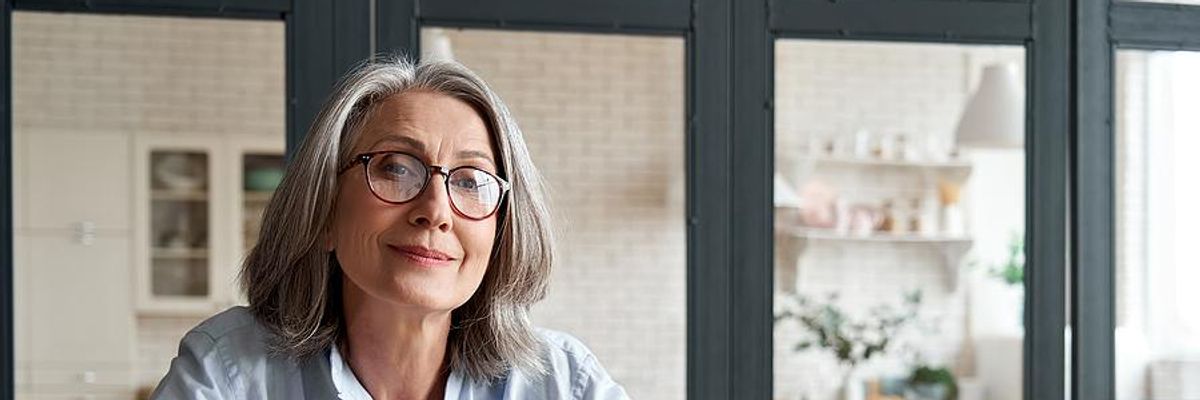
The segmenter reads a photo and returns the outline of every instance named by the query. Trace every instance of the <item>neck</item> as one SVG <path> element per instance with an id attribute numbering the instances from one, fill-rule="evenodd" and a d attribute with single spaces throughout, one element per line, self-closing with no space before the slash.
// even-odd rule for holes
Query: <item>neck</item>
<path id="1" fill-rule="evenodd" d="M 423 312 L 374 299 L 348 281 L 343 282 L 343 312 L 347 334 L 348 350 L 345 356 L 352 371 L 374 399 L 438 399 L 442 398 L 449 369 L 446 354 L 451 318 L 450 312 Z"/>

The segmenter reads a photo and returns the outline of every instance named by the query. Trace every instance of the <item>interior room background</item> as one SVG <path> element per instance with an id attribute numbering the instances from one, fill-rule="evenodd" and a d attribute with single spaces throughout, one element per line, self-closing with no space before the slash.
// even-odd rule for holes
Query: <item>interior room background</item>
<path id="1" fill-rule="evenodd" d="M 12 16 L 12 64 L 15 377 L 17 398 L 135 398 L 145 396 L 166 370 L 182 334 L 210 314 L 242 302 L 233 281 L 242 255 L 256 238 L 258 218 L 285 161 L 286 37 L 284 22 L 19 11 Z M 887 350 L 852 368 L 822 346 L 796 349 L 813 331 L 785 318 L 773 323 L 772 398 L 883 400 L 916 395 L 886 387 L 910 377 L 915 364 L 947 369 L 956 378 L 961 399 L 1022 399 L 1024 288 L 1008 267 L 1023 263 L 1027 162 L 1022 145 L 963 144 L 967 110 L 996 84 L 1027 102 L 1028 50 L 1015 46 L 797 39 L 773 42 L 774 315 L 797 308 L 797 296 L 830 303 L 854 318 L 872 321 L 872 307 L 903 308 L 905 295 L 919 290 L 918 316 L 893 336 Z M 550 186 L 562 243 L 549 297 L 534 309 L 535 323 L 582 337 L 634 398 L 680 399 L 687 391 L 687 170 L 687 44 L 682 37 L 442 28 L 423 28 L 425 54 L 452 57 L 479 72 L 509 103 Z M 1187 173 L 1194 170 L 1200 82 L 1195 52 L 1122 49 L 1114 54 L 1115 270 L 1115 399 L 1196 399 L 1195 375 L 1200 374 L 1200 322 L 1190 310 L 1200 302 L 1191 287 L 1200 279 L 1189 247 L 1200 191 Z"/>

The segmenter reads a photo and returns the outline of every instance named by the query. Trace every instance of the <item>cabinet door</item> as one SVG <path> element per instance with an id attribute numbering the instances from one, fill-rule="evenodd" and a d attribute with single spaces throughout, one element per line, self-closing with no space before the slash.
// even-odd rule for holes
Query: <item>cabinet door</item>
<path id="1" fill-rule="evenodd" d="M 98 230 L 125 230 L 129 228 L 130 214 L 130 145 L 127 135 L 110 133 L 96 134 L 69 134 L 45 132 L 23 134 L 29 153 L 24 155 L 27 169 L 25 181 L 28 191 L 25 195 L 25 209 L 28 213 L 26 223 L 29 227 L 43 229 L 78 229 L 81 223 L 90 223 Z"/>
<path id="2" fill-rule="evenodd" d="M 238 286 L 237 277 L 245 258 L 256 243 L 261 229 L 263 212 L 275 189 L 282 179 L 285 168 L 284 159 L 284 142 L 281 137 L 265 137 L 232 137 L 228 146 L 231 159 L 227 164 L 233 167 L 228 175 L 233 186 L 230 191 L 234 207 L 231 211 L 229 239 L 226 243 L 231 252 L 230 261 L 221 265 L 226 267 L 223 275 L 227 283 L 222 286 L 230 291 L 223 296 L 237 305 L 246 305 L 247 301 Z"/>
<path id="3" fill-rule="evenodd" d="M 134 324 L 130 291 L 130 242 L 127 236 L 111 235 L 97 235 L 86 245 L 69 233 L 39 234 L 27 236 L 28 264 L 23 267 L 29 276 L 29 332 L 37 333 L 28 338 L 26 353 L 30 364 L 30 378 L 35 386 L 65 384 L 98 385 L 128 385 L 133 358 Z"/>
<path id="4" fill-rule="evenodd" d="M 138 308 L 144 315 L 209 315 L 219 307 L 221 299 L 217 296 L 214 283 L 220 282 L 215 263 L 224 255 L 222 216 L 230 213 L 219 205 L 224 192 L 221 173 L 226 168 L 217 138 L 198 136 L 162 137 L 141 136 L 136 138 L 134 146 L 135 159 L 133 201 L 135 205 L 134 253 L 136 257 Z"/>

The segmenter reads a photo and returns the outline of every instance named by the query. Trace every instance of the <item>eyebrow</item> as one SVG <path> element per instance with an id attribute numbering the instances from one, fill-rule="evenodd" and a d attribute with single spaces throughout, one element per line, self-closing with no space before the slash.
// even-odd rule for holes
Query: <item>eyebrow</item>
<path id="1" fill-rule="evenodd" d="M 377 149 L 379 145 L 391 142 L 401 143 L 423 153 L 427 152 L 427 148 L 424 143 L 412 138 L 398 134 L 389 134 L 374 143 L 370 148 Z M 498 167 L 496 163 L 487 153 L 477 150 L 461 150 L 456 153 L 459 159 L 468 159 L 472 158 L 479 159 L 486 161 L 494 168 Z"/>

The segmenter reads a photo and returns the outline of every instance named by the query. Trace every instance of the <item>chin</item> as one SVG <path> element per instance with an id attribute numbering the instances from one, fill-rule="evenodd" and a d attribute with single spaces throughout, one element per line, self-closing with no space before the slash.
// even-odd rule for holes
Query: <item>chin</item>
<path id="1" fill-rule="evenodd" d="M 396 286 L 387 289 L 387 296 L 390 301 L 404 307 L 412 307 L 434 311 L 451 311 L 466 301 L 465 297 L 461 299 L 455 295 L 459 289 L 451 285 L 439 285 L 428 282 L 414 282 L 410 280 L 396 282 Z"/>

